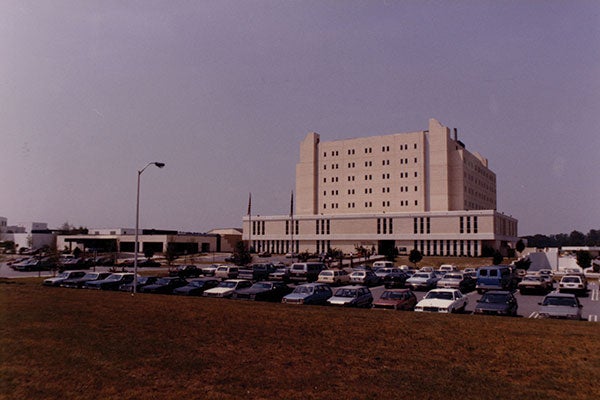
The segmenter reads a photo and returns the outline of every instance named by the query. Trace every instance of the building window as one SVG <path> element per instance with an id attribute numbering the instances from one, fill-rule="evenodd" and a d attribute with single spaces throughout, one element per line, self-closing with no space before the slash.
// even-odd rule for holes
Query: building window
<path id="1" fill-rule="evenodd" d="M 416 234 L 418 233 L 418 220 L 415 216 L 413 219 L 413 233 Z M 416 244 L 415 247 L 416 249 Z"/>
<path id="2" fill-rule="evenodd" d="M 381 234 L 381 219 L 379 218 L 377 218 L 377 234 Z"/>
<path id="3" fill-rule="evenodd" d="M 464 233 L 464 217 L 461 216 L 459 219 L 459 233 L 462 234 Z"/>
<path id="4" fill-rule="evenodd" d="M 474 233 L 478 233 L 478 218 L 479 217 L 475 216 L 473 218 L 473 231 Z M 474 251 L 477 253 L 477 250 Z"/>
<path id="5" fill-rule="evenodd" d="M 299 222 L 297 219 L 295 222 L 295 233 L 296 235 L 299 234 Z"/>
<path id="6" fill-rule="evenodd" d="M 393 221 L 392 223 L 393 219 L 391 218 L 389 218 L 389 224 L 388 222 L 389 228 L 389 233 L 392 234 L 393 232 Z"/>
<path id="7" fill-rule="evenodd" d="M 289 235 L 289 222 L 290 221 L 286 220 L 285 227 L 285 234 L 288 235 Z"/>

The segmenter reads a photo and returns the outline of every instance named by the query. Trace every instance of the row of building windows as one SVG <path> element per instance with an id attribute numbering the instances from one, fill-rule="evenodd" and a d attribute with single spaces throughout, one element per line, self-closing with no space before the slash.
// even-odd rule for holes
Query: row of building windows
<path id="1" fill-rule="evenodd" d="M 459 231 L 461 234 L 466 233 L 478 233 L 478 217 L 476 216 L 470 217 L 472 216 L 462 217 L 462 215 L 459 219 Z"/>
<path id="2" fill-rule="evenodd" d="M 480 256 L 480 246 L 479 241 L 475 240 L 415 240 L 413 245 L 415 249 L 419 250 L 423 255 L 442 256 Z"/>
<path id="3" fill-rule="evenodd" d="M 393 234 L 393 219 L 391 218 L 377 218 L 377 234 Z"/>
<path id="4" fill-rule="evenodd" d="M 399 205 L 406 208 L 410 204 L 409 200 L 400 200 Z M 382 208 L 391 207 L 391 201 L 385 199 L 382 203 Z M 364 201 L 364 208 L 372 208 L 374 204 L 370 201 Z M 339 209 L 339 203 L 330 203 L 330 209 Z M 352 208 L 356 208 L 356 202 L 348 202 L 347 207 L 348 209 Z M 418 206 L 418 200 L 414 200 L 414 206 Z M 323 209 L 327 209 L 327 203 L 323 203 Z"/>
<path id="5" fill-rule="evenodd" d="M 265 233 L 265 221 L 252 221 L 252 235 L 264 235 Z"/>
<path id="6" fill-rule="evenodd" d="M 373 152 L 373 151 L 372 147 L 368 147 L 363 149 L 365 154 L 369 154 Z M 382 146 L 382 152 L 390 152 L 391 150 L 390 146 Z M 401 144 L 399 148 L 401 150 L 408 150 L 408 144 Z M 348 155 L 355 155 L 355 149 L 348 149 L 347 152 Z M 335 156 L 339 156 L 339 151 L 331 151 L 331 152 L 330 156 L 334 157 Z M 416 150 L 418 147 L 416 143 L 414 143 L 412 147 Z M 327 157 L 327 152 L 323 152 L 323 157 Z"/>
<path id="7" fill-rule="evenodd" d="M 477 216 L 459 216 L 459 234 L 472 233 L 477 234 L 479 229 Z M 431 217 L 413 217 L 413 234 L 431 234 Z M 377 233 L 389 234 L 393 233 L 393 218 L 377 218 Z M 317 235 L 331 234 L 331 223 L 330 219 L 320 219 L 315 221 L 315 231 Z M 502 234 L 512 234 L 516 228 L 516 223 L 503 218 L 497 218 L 496 221 L 499 226 Z M 297 235 L 300 233 L 298 220 L 285 220 L 285 235 L 295 234 Z M 258 236 L 265 235 L 265 221 L 252 221 L 252 235 Z M 372 202 L 365 202 L 365 208 L 372 207 Z M 356 203 L 348 203 L 348 208 L 354 208 Z M 332 203 L 331 208 L 338 208 L 338 203 Z M 389 206 L 390 202 L 383 201 L 383 206 Z M 293 233 L 289 228 L 293 227 Z"/>
<path id="8" fill-rule="evenodd" d="M 324 219 L 320 220 L 316 220 L 316 233 L 317 235 L 322 234 L 330 234 L 330 220 L 328 219 Z"/>
<path id="9" fill-rule="evenodd" d="M 382 180 L 391 179 L 391 174 L 389 173 L 383 173 L 382 176 Z M 400 172 L 400 178 L 408 178 L 410 173 L 406 172 Z M 364 180 L 373 180 L 373 175 L 371 174 L 365 174 L 364 176 Z M 351 182 L 356 180 L 354 175 L 351 175 L 347 177 L 347 181 Z M 339 182 L 339 177 L 332 177 L 330 178 L 332 183 Z M 414 170 L 414 178 L 418 177 L 418 172 Z M 323 183 L 327 183 L 327 177 L 323 177 Z M 467 190 L 466 186 L 465 185 L 465 190 Z"/>
<path id="10" fill-rule="evenodd" d="M 285 233 L 287 235 L 291 234 L 290 233 L 290 226 L 292 223 L 292 221 L 286 220 Z M 297 219 L 294 224 L 294 232 L 291 233 L 299 234 L 299 222 Z"/>

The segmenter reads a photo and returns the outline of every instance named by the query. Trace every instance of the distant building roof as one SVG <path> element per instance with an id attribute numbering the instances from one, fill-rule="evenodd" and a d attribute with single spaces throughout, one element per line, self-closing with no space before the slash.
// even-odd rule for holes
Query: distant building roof
<path id="1" fill-rule="evenodd" d="M 220 229 L 214 229 L 208 232 L 208 233 L 212 234 L 227 235 L 241 235 L 242 233 L 242 229 L 240 228 L 224 228 Z"/>

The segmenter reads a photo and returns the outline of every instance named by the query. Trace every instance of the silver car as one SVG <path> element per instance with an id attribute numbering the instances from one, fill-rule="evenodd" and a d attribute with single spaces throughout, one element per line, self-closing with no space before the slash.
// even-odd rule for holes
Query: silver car
<path id="1" fill-rule="evenodd" d="M 581 320 L 582 316 L 582 306 L 577 297 L 571 293 L 560 293 L 554 292 L 545 296 L 542 302 L 539 303 L 540 307 L 538 313 L 540 318 L 553 318 L 566 319 Z"/>

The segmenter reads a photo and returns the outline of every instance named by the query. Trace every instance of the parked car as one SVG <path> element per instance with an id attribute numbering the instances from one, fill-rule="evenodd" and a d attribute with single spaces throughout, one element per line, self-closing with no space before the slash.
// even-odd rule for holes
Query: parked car
<path id="1" fill-rule="evenodd" d="M 517 316 L 518 304 L 516 297 L 509 291 L 486 291 L 483 295 L 477 302 L 474 312 L 475 314 L 490 315 L 500 315 Z"/>
<path id="2" fill-rule="evenodd" d="M 204 291 L 203 294 L 204 297 L 213 297 L 226 298 L 231 297 L 235 290 L 252 287 L 252 283 L 250 280 L 240 279 L 229 279 L 221 282 L 215 287 Z"/>
<path id="3" fill-rule="evenodd" d="M 290 275 L 289 270 L 290 272 L 290 267 L 284 266 L 286 267 L 281 267 L 277 268 L 274 272 L 270 273 L 268 279 L 272 281 L 278 281 L 289 282 Z"/>
<path id="4" fill-rule="evenodd" d="M 217 267 L 217 268 L 214 274 L 216 278 L 225 280 L 226 279 L 234 279 L 238 277 L 239 267 L 235 266 L 231 266 L 224 265 Z"/>
<path id="5" fill-rule="evenodd" d="M 205 266 L 201 268 L 201 273 L 205 276 L 214 276 L 215 273 L 217 268 L 219 267 L 219 265 L 213 264 L 214 265 Z"/>
<path id="6" fill-rule="evenodd" d="M 71 257 L 64 257 L 59 260 L 58 265 L 59 270 L 78 270 L 86 268 L 90 268 L 83 258 Z"/>
<path id="7" fill-rule="evenodd" d="M 376 270 L 380 268 L 392 268 L 394 267 L 394 263 L 391 261 L 375 261 L 372 266 L 372 270 Z"/>
<path id="8" fill-rule="evenodd" d="M 290 269 L 290 280 L 298 282 L 304 281 L 309 283 L 317 280 L 320 272 L 325 269 L 325 264 L 318 262 L 303 262 L 299 263 L 293 263 Z"/>
<path id="9" fill-rule="evenodd" d="M 140 291 L 142 287 L 153 284 L 161 277 L 153 276 L 140 276 L 137 280 L 137 285 L 135 290 Z M 119 287 L 119 291 L 132 292 L 133 292 L 133 286 L 134 288 L 133 280 L 132 282 L 121 284 Z"/>
<path id="10" fill-rule="evenodd" d="M 205 278 L 200 278 L 189 280 L 187 285 L 176 288 L 173 290 L 173 294 L 177 295 L 192 296 L 201 296 L 204 291 L 215 287 L 219 285 L 219 280 L 215 278 L 211 277 L 203 277 Z"/>
<path id="11" fill-rule="evenodd" d="M 585 294 L 587 291 L 587 279 L 581 275 L 576 275 L 566 275 L 562 277 L 559 283 L 559 292 L 563 293 L 564 292 L 573 292 L 581 294 Z"/>
<path id="12" fill-rule="evenodd" d="M 82 288 L 86 282 L 91 281 L 104 279 L 111 274 L 107 272 L 87 272 L 82 277 L 64 280 L 60 285 L 61 287 L 76 288 Z"/>
<path id="13" fill-rule="evenodd" d="M 133 282 L 134 278 L 134 273 L 113 273 L 103 280 L 89 281 L 84 284 L 84 288 L 100 290 L 119 290 L 120 285 Z"/>
<path id="14" fill-rule="evenodd" d="M 188 282 L 183 278 L 176 276 L 174 277 L 165 277 L 159 278 L 154 284 L 145 285 L 138 290 L 142 293 L 165 294 L 171 294 L 174 289 L 187 285 Z"/>
<path id="15" fill-rule="evenodd" d="M 44 286 L 52 286 L 56 287 L 61 285 L 62 282 L 69 279 L 75 279 L 83 277 L 86 273 L 83 271 L 64 271 L 59 274 L 55 277 L 46 279 L 42 282 Z"/>
<path id="16" fill-rule="evenodd" d="M 56 262 L 53 262 L 48 259 L 43 259 L 41 260 L 36 257 L 33 257 L 21 262 L 16 263 L 11 266 L 14 270 L 23 272 L 30 271 L 36 271 L 49 270 L 57 267 Z"/>
<path id="17" fill-rule="evenodd" d="M 416 312 L 430 312 L 449 313 L 464 312 L 468 303 L 468 298 L 457 289 L 433 289 L 427 293 L 423 299 L 416 304 L 415 309 Z"/>
<path id="18" fill-rule="evenodd" d="M 406 272 L 402 270 L 397 268 L 393 268 L 391 272 L 387 273 L 383 278 L 384 287 L 388 289 L 393 288 L 401 288 L 405 287 L 407 279 L 410 277 Z"/>
<path id="19" fill-rule="evenodd" d="M 413 310 L 417 302 L 417 299 L 414 293 L 409 289 L 396 289 L 394 290 L 388 290 L 384 291 L 379 299 L 373 302 L 373 308 L 389 309 L 398 310 Z"/>
<path id="20" fill-rule="evenodd" d="M 521 294 L 525 295 L 529 293 L 539 293 L 541 292 L 546 293 L 552 289 L 551 284 L 547 280 L 540 276 L 536 275 L 525 275 L 522 279 L 517 286 Z"/>
<path id="21" fill-rule="evenodd" d="M 270 252 L 266 251 L 258 253 L 258 257 L 265 258 L 270 257 L 273 255 Z"/>
<path id="22" fill-rule="evenodd" d="M 369 270 L 359 270 L 357 271 L 353 271 L 350 275 L 350 282 L 364 285 L 369 286 L 376 285 L 380 283 L 380 279 L 373 271 Z"/>
<path id="23" fill-rule="evenodd" d="M 184 279 L 191 278 L 197 278 L 201 274 L 201 270 L 195 265 L 181 265 L 174 268 L 169 268 L 169 276 L 177 276 Z"/>
<path id="24" fill-rule="evenodd" d="M 257 264 L 253 264 L 246 268 L 239 269 L 238 273 L 237 278 L 243 279 L 247 279 L 255 281 L 263 281 L 269 279 L 269 274 L 275 272 L 276 268 L 270 263 L 259 263 Z"/>
<path id="25" fill-rule="evenodd" d="M 435 288 L 439 279 L 433 272 L 417 272 L 410 277 L 406 281 L 406 287 L 412 288 L 414 290 L 427 290 Z"/>
<path id="26" fill-rule="evenodd" d="M 442 279 L 437 282 L 437 288 L 452 288 L 460 290 L 463 293 L 467 293 L 475 290 L 476 285 L 476 281 L 468 275 L 461 272 L 447 272 Z"/>
<path id="27" fill-rule="evenodd" d="M 308 283 L 297 286 L 293 291 L 293 292 L 283 297 L 282 303 L 291 304 L 305 304 L 309 305 L 320 304 L 326 304 L 326 302 L 332 295 L 331 289 L 327 284 L 317 283 Z"/>
<path id="28" fill-rule="evenodd" d="M 317 282 L 322 283 L 333 285 L 337 285 L 348 284 L 350 281 L 350 276 L 345 270 L 341 269 L 331 269 L 329 270 L 324 270 L 319 273 L 318 277 Z"/>
<path id="29" fill-rule="evenodd" d="M 458 271 L 458 267 L 454 265 L 450 264 L 442 264 L 439 268 L 438 270 L 440 271 L 449 272 L 454 272 Z"/>
<path id="30" fill-rule="evenodd" d="M 566 319 L 581 320 L 582 316 L 582 306 L 574 293 L 560 293 L 554 292 L 545 296 L 542 302 L 538 303 L 540 306 L 538 314 L 540 318 L 551 318 Z"/>
<path id="31" fill-rule="evenodd" d="M 401 269 L 396 267 L 379 267 L 381 268 L 373 269 L 373 270 L 376 275 L 382 280 L 384 279 L 386 275 L 393 273 L 403 273 Z"/>
<path id="32" fill-rule="evenodd" d="M 370 308 L 373 301 L 373 297 L 371 292 L 367 286 L 344 286 L 336 289 L 332 297 L 327 300 L 327 304 L 341 306 Z"/>
<path id="33" fill-rule="evenodd" d="M 291 293 L 292 289 L 283 282 L 276 282 L 262 281 L 253 284 L 251 287 L 239 289 L 235 290 L 231 297 L 233 299 L 263 301 L 269 301 L 280 302 L 284 296 Z"/>

